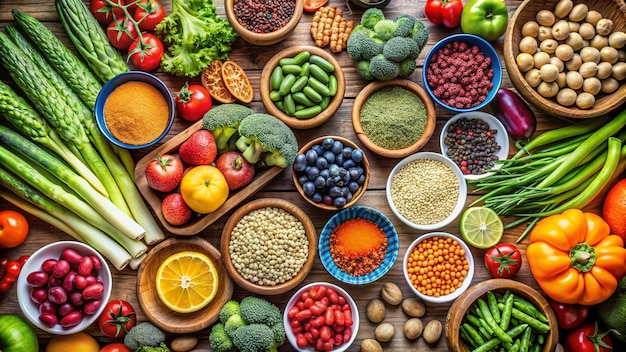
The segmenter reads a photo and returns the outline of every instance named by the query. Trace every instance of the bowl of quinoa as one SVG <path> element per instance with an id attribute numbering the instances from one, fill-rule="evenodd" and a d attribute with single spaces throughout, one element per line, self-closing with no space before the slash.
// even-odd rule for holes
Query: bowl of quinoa
<path id="1" fill-rule="evenodd" d="M 350 284 L 366 284 L 376 281 L 387 273 L 396 261 L 399 248 L 398 235 L 391 221 L 380 211 L 370 207 L 360 206 L 355 206 L 341 210 L 331 217 L 326 223 L 320 234 L 318 248 L 320 259 L 325 268 L 333 277 L 342 282 Z"/>
<path id="2" fill-rule="evenodd" d="M 226 270 L 236 284 L 249 292 L 266 295 L 275 295 L 285 293 L 300 284 L 311 270 L 315 259 L 317 238 L 314 224 L 304 211 L 292 203 L 279 198 L 261 198 L 252 201 L 239 208 L 229 218 L 222 231 L 220 246 L 220 251 Z"/>
<path id="3" fill-rule="evenodd" d="M 234 0 L 225 0 L 224 5 L 226 16 L 231 25 L 241 38 L 252 45 L 265 46 L 272 45 L 280 42 L 287 38 L 293 31 L 299 23 L 303 13 L 304 0 L 272 0 L 256 1 Z"/>
<path id="4" fill-rule="evenodd" d="M 459 168 L 449 159 L 439 153 L 429 152 L 419 152 L 403 159 L 393 168 L 388 177 L 386 185 L 386 195 L 388 203 L 395 216 L 408 226 L 415 229 L 428 231 L 439 229 L 449 224 L 457 218 L 463 210 L 467 196 L 467 186 L 464 176 Z"/>

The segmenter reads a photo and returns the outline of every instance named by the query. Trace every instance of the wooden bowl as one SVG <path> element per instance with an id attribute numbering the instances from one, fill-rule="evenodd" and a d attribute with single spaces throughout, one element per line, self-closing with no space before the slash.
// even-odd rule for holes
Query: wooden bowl
<path id="1" fill-rule="evenodd" d="M 431 137 L 436 127 L 436 110 L 433 102 L 425 90 L 416 83 L 407 79 L 396 78 L 391 80 L 383 81 L 375 81 L 370 83 L 361 90 L 355 99 L 352 110 L 352 122 L 354 130 L 358 138 L 367 148 L 380 155 L 389 158 L 401 158 L 417 152 L 424 147 Z M 426 108 L 427 118 L 426 126 L 422 135 L 416 142 L 406 148 L 393 150 L 384 148 L 373 143 L 362 128 L 360 114 L 363 105 L 370 95 L 382 88 L 391 86 L 397 86 L 408 90 L 419 96 Z"/>
<path id="2" fill-rule="evenodd" d="M 149 251 L 147 256 L 141 264 L 137 274 L 137 286 L 138 300 L 142 310 L 149 320 L 158 327 L 170 333 L 179 334 L 192 333 L 208 327 L 213 323 L 218 320 L 219 312 L 224 303 L 231 299 L 234 289 L 234 285 L 225 268 L 219 252 L 211 243 L 200 237 L 191 237 L 189 238 L 170 238 L 162 242 Z M 165 259 L 174 254 L 183 251 L 195 251 L 204 254 L 211 260 L 217 269 L 219 282 L 217 294 L 209 304 L 200 310 L 192 313 L 178 313 L 171 310 L 162 303 L 156 291 L 156 276 L 159 266 Z"/>
<path id="3" fill-rule="evenodd" d="M 341 105 L 344 96 L 346 85 L 345 78 L 341 67 L 336 58 L 325 50 L 315 46 L 303 45 L 298 45 L 287 48 L 274 55 L 266 64 L 262 72 L 260 86 L 261 97 L 264 105 L 267 111 L 280 119 L 291 128 L 300 129 L 307 129 L 319 126 L 331 118 Z M 282 58 L 289 58 L 294 56 L 303 51 L 308 51 L 313 55 L 318 55 L 330 62 L 335 68 L 333 73 L 337 79 L 337 92 L 326 108 L 320 113 L 312 118 L 304 119 L 300 119 L 286 114 L 276 107 L 275 103 L 269 97 L 271 90 L 270 80 L 272 72 Z"/>
<path id="4" fill-rule="evenodd" d="M 566 107 L 558 104 L 556 100 L 542 97 L 536 90 L 529 85 L 524 78 L 524 74 L 520 71 L 516 63 L 516 58 L 519 53 L 519 43 L 522 39 L 521 30 L 525 23 L 535 19 L 536 14 L 539 10 L 546 9 L 553 11 L 559 0 L 540 1 L 536 0 L 524 0 L 519 6 L 511 18 L 504 39 L 504 60 L 511 81 L 517 90 L 526 100 L 547 113 L 559 117 L 581 119 L 597 117 L 613 110 L 626 101 L 626 84 L 622 81 L 617 91 L 610 94 L 601 93 L 597 95 L 594 106 L 589 109 L 580 109 L 576 107 Z M 590 0 L 584 2 L 590 10 L 598 11 L 605 18 L 611 19 L 614 24 L 614 31 L 626 31 L 626 5 L 624 0 Z M 575 1 L 576 5 L 582 1 Z"/>
<path id="5" fill-rule="evenodd" d="M 292 33 L 300 21 L 303 11 L 303 4 L 304 0 L 295 0 L 295 7 L 293 15 L 288 23 L 280 29 L 270 33 L 256 33 L 249 30 L 240 24 L 234 13 L 234 4 L 236 0 L 224 0 L 225 12 L 228 20 L 233 28 L 239 35 L 242 39 L 251 44 L 261 46 L 267 46 L 275 44 L 283 40 Z"/>
<path id="6" fill-rule="evenodd" d="M 175 226 L 168 223 L 164 217 L 161 208 L 162 199 L 168 194 L 161 193 L 154 190 L 149 186 L 145 175 L 146 168 L 149 162 L 156 158 L 158 153 L 176 153 L 179 147 L 190 135 L 202 128 L 202 119 L 192 125 L 188 128 L 153 150 L 137 162 L 135 169 L 135 182 L 139 191 L 150 206 L 163 227 L 168 231 L 174 234 L 186 236 L 195 235 L 216 221 L 223 215 L 232 209 L 240 205 L 241 203 L 264 187 L 284 170 L 277 166 L 259 170 L 256 173 L 252 183 L 239 190 L 230 193 L 225 203 L 214 212 L 194 217 L 187 223 L 179 226 Z"/>
<path id="7" fill-rule="evenodd" d="M 370 178 L 370 166 L 368 160 L 364 152 L 362 163 L 365 173 L 365 180 L 363 184 L 353 195 L 352 199 L 346 203 L 343 207 L 339 208 L 333 205 L 328 205 L 322 202 L 318 203 L 314 201 L 305 195 L 302 185 L 298 181 L 298 173 L 292 170 L 292 176 L 295 187 L 302 197 L 310 204 L 320 209 L 334 211 L 349 207 L 355 204 L 362 196 L 365 192 Z M 360 149 L 355 143 L 345 138 L 337 136 L 321 136 L 310 141 L 299 150 L 299 154 L 303 154 L 317 144 L 321 144 L 324 139 L 330 137 L 337 141 L 340 141 L 346 146 L 352 147 L 354 149 Z"/>
<path id="8" fill-rule="evenodd" d="M 471 287 L 454 302 L 449 309 L 446 319 L 446 323 L 445 334 L 447 346 L 451 352 L 468 352 L 470 351 L 461 340 L 460 335 L 460 327 L 467 311 L 474 301 L 481 297 L 484 297 L 489 290 L 503 294 L 508 290 L 514 294 L 534 304 L 548 319 L 551 328 L 549 333 L 547 334 L 542 352 L 549 352 L 554 351 L 559 339 L 559 334 L 558 323 L 554 313 L 545 297 L 536 290 L 529 286 L 518 281 L 506 279 L 492 279 L 478 283 Z"/>
<path id="9" fill-rule="evenodd" d="M 316 257 L 317 242 L 316 230 L 312 221 L 306 213 L 297 206 L 285 200 L 277 198 L 262 198 L 250 202 L 237 209 L 229 218 L 222 231 L 220 246 L 220 250 L 226 270 L 235 283 L 247 291 L 263 295 L 276 295 L 284 293 L 291 290 L 304 280 L 312 268 Z M 277 208 L 285 210 L 296 218 L 301 222 L 304 228 L 309 245 L 307 258 L 301 270 L 291 279 L 280 284 L 272 286 L 262 285 L 251 282 L 239 273 L 231 261 L 230 248 L 231 235 L 234 228 L 243 217 L 252 211 L 264 208 Z"/>

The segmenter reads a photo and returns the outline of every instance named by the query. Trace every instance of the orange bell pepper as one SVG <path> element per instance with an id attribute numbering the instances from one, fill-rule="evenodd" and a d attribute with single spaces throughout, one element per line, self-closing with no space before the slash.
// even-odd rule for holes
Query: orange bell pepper
<path id="1" fill-rule="evenodd" d="M 538 222 L 530 234 L 530 244 L 527 249 L 526 255 L 532 274 L 546 295 L 559 302 L 571 304 L 594 305 L 606 300 L 616 289 L 619 280 L 626 275 L 626 249 L 621 237 L 611 234 L 608 224 L 598 215 L 576 209 L 569 209 L 560 214 L 547 217 Z"/>

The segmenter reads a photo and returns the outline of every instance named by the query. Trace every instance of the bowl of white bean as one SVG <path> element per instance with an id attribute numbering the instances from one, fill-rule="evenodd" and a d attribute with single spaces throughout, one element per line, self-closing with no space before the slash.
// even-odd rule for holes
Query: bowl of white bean
<path id="1" fill-rule="evenodd" d="M 222 231 L 220 246 L 220 251 L 226 270 L 236 284 L 249 292 L 265 295 L 276 295 L 284 293 L 294 288 L 303 281 L 310 271 L 315 260 L 317 248 L 317 235 L 314 224 L 307 214 L 300 208 L 288 201 L 276 198 L 261 198 L 252 201 L 239 208 L 229 218 Z"/>
<path id="2" fill-rule="evenodd" d="M 408 226 L 415 229 L 429 231 L 439 229 L 449 224 L 457 218 L 464 208 L 467 196 L 467 185 L 463 174 L 458 166 L 440 153 L 428 152 L 419 152 L 403 159 L 393 168 L 388 177 L 386 187 L 386 195 L 388 203 L 395 216 Z"/>

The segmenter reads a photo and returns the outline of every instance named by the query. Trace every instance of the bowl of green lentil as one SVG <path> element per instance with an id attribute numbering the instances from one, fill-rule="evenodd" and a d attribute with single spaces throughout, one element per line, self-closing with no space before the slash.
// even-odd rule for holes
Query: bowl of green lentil
<path id="1" fill-rule="evenodd" d="M 386 81 L 374 81 L 363 88 L 356 97 L 352 110 L 352 122 L 354 130 L 362 144 L 379 155 L 390 158 L 402 158 L 419 151 L 430 139 L 436 127 L 436 110 L 432 100 L 424 89 L 411 80 L 398 78 Z"/>
<path id="2" fill-rule="evenodd" d="M 408 226 L 415 229 L 428 231 L 440 229 L 455 220 L 463 211 L 467 197 L 467 185 L 463 175 L 458 167 L 449 159 L 439 153 L 431 152 L 418 152 L 403 159 L 393 168 L 388 177 L 386 185 L 386 195 L 388 203 L 395 216 Z"/>
<path id="3" fill-rule="evenodd" d="M 310 271 L 315 260 L 317 248 L 317 236 L 314 224 L 304 211 L 292 203 L 279 198 L 261 198 L 252 201 L 239 208 L 229 218 L 222 231 L 220 246 L 220 251 L 226 270 L 235 283 L 247 291 L 264 295 L 275 295 L 284 293 L 292 289 L 302 282 Z"/>

